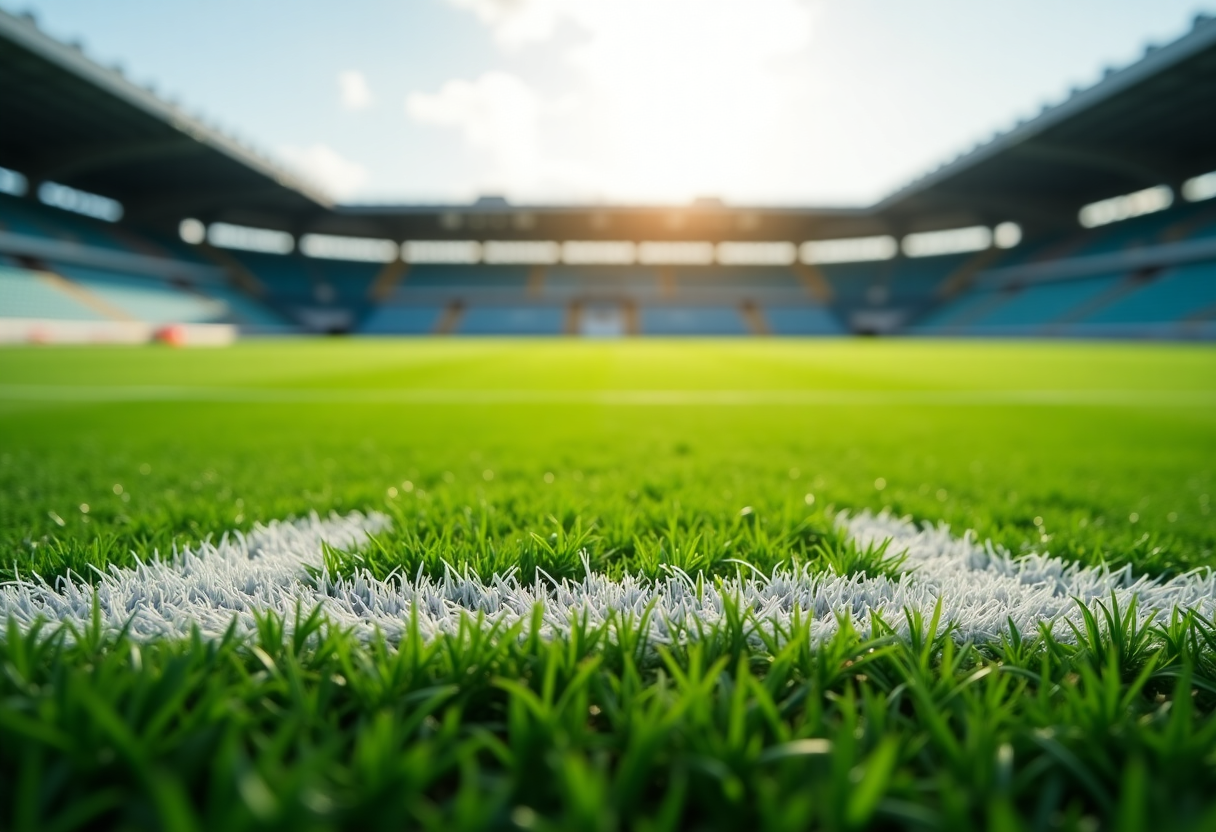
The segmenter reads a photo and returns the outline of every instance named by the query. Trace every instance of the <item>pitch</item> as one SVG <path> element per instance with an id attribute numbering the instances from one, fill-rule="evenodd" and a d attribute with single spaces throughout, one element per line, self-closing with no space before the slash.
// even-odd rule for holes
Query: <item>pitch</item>
<path id="1" fill-rule="evenodd" d="M 6 619 L 0 697 L 0 783 L 5 826 L 356 827 L 375 819 L 422 828 L 1136 828 L 1150 816 L 1162 829 L 1215 823 L 1213 582 L 1212 459 L 1216 458 L 1216 352 L 1194 346 L 1035 343 L 424 341 L 251 342 L 228 350 L 26 349 L 0 351 L 0 609 Z"/>

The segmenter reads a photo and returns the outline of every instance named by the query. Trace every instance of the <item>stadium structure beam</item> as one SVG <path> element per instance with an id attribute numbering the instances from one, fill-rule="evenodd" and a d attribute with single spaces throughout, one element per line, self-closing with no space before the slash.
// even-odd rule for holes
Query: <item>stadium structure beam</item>
<path id="1" fill-rule="evenodd" d="M 206 148 L 190 138 L 179 136 L 174 138 L 132 142 L 122 142 L 98 146 L 84 145 L 70 151 L 58 151 L 41 158 L 34 158 L 26 163 L 24 174 L 31 179 L 42 181 L 51 180 L 70 185 L 73 178 L 96 170 L 119 167 L 148 160 L 195 155 L 206 152 Z"/>
<path id="2" fill-rule="evenodd" d="M 899 228 L 899 234 L 911 231 L 932 230 L 921 227 L 925 215 L 943 219 L 947 217 L 947 209 L 952 208 L 959 212 L 954 217 L 953 226 L 980 225 L 995 225 L 1001 222 L 1014 221 L 1027 228 L 1044 227 L 1069 228 L 1077 226 L 1077 209 L 1081 206 L 1063 205 L 1056 198 L 1008 193 L 992 190 L 979 193 L 969 193 L 955 197 L 948 194 L 935 194 L 931 205 L 926 197 L 921 204 L 892 209 L 892 225 Z M 905 221 L 896 223 L 895 217 Z"/>
<path id="3" fill-rule="evenodd" d="M 1031 141 L 1011 149 L 1012 154 L 1028 159 L 1096 169 L 1120 175 L 1128 179 L 1137 186 L 1148 187 L 1175 182 L 1184 177 L 1173 166 L 1160 159 L 1133 158 L 1122 154 L 1088 148 L 1083 149 L 1040 141 Z"/>
<path id="4" fill-rule="evenodd" d="M 127 199 L 123 204 L 126 217 L 162 225 L 173 224 L 186 217 L 194 217 L 207 222 L 226 221 L 298 233 L 309 225 L 298 216 L 295 208 L 279 209 L 274 203 L 282 198 L 283 190 L 270 184 L 255 187 L 181 191 L 168 195 L 158 194 Z M 318 205 L 314 210 L 317 214 L 324 213 L 324 208 Z"/>

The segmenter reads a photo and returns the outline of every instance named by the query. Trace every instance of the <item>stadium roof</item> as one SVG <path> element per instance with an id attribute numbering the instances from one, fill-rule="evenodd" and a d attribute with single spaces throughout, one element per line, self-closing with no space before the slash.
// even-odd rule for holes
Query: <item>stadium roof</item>
<path id="1" fill-rule="evenodd" d="M 898 225 L 916 224 L 917 219 L 957 213 L 960 224 L 1003 217 L 1029 224 L 1075 223 L 1078 208 L 1090 202 L 1163 184 L 1175 187 L 1187 178 L 1216 169 L 1216 19 L 1198 16 L 1188 34 L 1164 47 L 1149 47 L 1141 60 L 1121 70 L 1109 70 L 1100 82 L 1086 90 L 1077 90 L 1066 100 L 887 197 L 874 208 Z"/>
<path id="2" fill-rule="evenodd" d="M 0 137 L 0 165 L 22 172 L 33 183 L 48 180 L 120 200 L 128 216 L 138 219 L 204 213 L 220 210 L 255 222 L 267 215 L 301 217 L 317 214 L 331 206 L 330 200 L 317 190 L 124 77 L 119 70 L 104 68 L 87 58 L 78 48 L 60 43 L 41 32 L 31 19 L 0 13 L 0 107 L 6 126 Z"/>
<path id="3" fill-rule="evenodd" d="M 409 239 L 475 238 L 804 240 L 926 230 L 1015 220 L 1028 227 L 1075 224 L 1078 209 L 1087 202 L 1160 184 L 1173 185 L 1216 166 L 1216 21 L 1198 17 L 1190 33 L 1121 70 L 1108 72 L 1102 81 L 867 208 L 782 208 L 727 206 L 711 200 L 680 206 L 512 206 L 500 199 L 486 199 L 472 205 L 336 205 L 309 184 L 148 91 L 39 31 L 33 21 L 0 12 L 0 108 L 7 126 L 0 136 L 0 166 L 17 170 L 35 182 L 49 180 L 120 200 L 134 221 L 170 225 L 187 216 L 288 230 Z"/>

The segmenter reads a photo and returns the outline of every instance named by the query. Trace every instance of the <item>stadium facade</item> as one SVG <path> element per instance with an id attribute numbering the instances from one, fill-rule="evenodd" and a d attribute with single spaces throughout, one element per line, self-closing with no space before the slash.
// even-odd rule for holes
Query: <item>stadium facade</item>
<path id="1" fill-rule="evenodd" d="M 867 208 L 783 208 L 724 204 L 516 206 L 494 197 L 468 205 L 339 205 L 301 179 L 177 107 L 41 32 L 32 19 L 0 15 L 0 283 L 0 340 L 142 340 L 159 331 L 219 342 L 232 333 L 347 332 L 365 334 L 560 335 L 838 335 L 852 332 L 913 335 L 1216 338 L 1216 99 L 1216 21 L 1200 17 L 1187 35 L 1119 70 Z"/>

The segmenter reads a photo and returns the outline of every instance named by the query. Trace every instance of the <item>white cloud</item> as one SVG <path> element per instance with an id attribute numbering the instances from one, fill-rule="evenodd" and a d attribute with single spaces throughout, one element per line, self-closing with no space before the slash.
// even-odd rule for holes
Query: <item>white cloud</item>
<path id="1" fill-rule="evenodd" d="M 350 110 L 358 110 L 367 108 L 373 103 L 374 99 L 366 79 L 362 73 L 356 70 L 345 70 L 338 74 L 341 102 L 344 108 Z"/>
<path id="2" fill-rule="evenodd" d="M 482 22 L 492 29 L 495 39 L 499 44 L 508 47 L 517 47 L 526 43 L 545 40 L 553 35 L 563 8 L 559 0 L 450 0 L 453 5 L 472 10 Z"/>
<path id="3" fill-rule="evenodd" d="M 523 0 L 449 0 L 474 12 L 502 47 L 548 44 L 528 54 L 539 85 L 497 70 L 472 81 L 450 80 L 436 94 L 412 94 L 406 107 L 417 122 L 460 127 L 472 148 L 492 162 L 495 177 L 521 195 L 571 197 L 575 191 L 620 199 L 684 200 L 702 194 L 787 190 L 799 145 L 790 138 L 817 129 L 811 108 L 796 105 L 806 98 L 806 59 L 811 43 L 813 14 L 806 0 Z"/>
<path id="4" fill-rule="evenodd" d="M 286 145 L 278 148 L 278 154 L 285 164 L 316 184 L 337 199 L 347 199 L 354 195 L 368 179 L 368 171 L 361 165 L 345 158 L 325 144 L 317 143 L 305 147 Z"/>
<path id="5" fill-rule="evenodd" d="M 500 71 L 491 71 L 473 81 L 449 80 L 435 94 L 413 93 L 407 97 L 406 112 L 419 123 L 458 128 L 469 146 L 486 154 L 490 162 L 491 179 L 482 190 L 497 190 L 525 184 L 536 175 L 539 157 L 538 126 L 541 104 L 536 92 L 516 76 Z"/>

